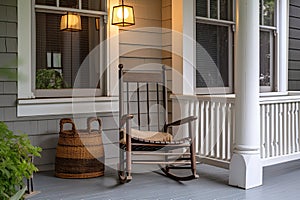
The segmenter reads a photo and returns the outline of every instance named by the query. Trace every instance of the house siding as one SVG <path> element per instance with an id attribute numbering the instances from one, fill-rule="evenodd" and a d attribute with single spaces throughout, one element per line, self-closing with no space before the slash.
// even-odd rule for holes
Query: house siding
<path id="1" fill-rule="evenodd" d="M 67 117 L 74 117 L 71 115 L 47 116 L 27 117 L 17 117 L 17 80 L 7 77 L 3 74 L 3 70 L 12 72 L 16 77 L 17 71 L 17 61 L 18 57 L 17 52 L 17 0 L 0 0 L 0 121 L 4 121 L 15 134 L 27 133 L 33 145 L 41 146 L 43 149 L 41 158 L 35 158 L 35 163 L 41 171 L 50 170 L 54 170 L 55 155 L 58 138 L 59 128 L 59 119 Z M 154 27 L 162 28 L 162 0 L 156 0 L 152 1 L 144 0 L 135 0 L 131 2 L 135 9 L 136 13 L 136 26 L 125 29 L 120 29 L 120 33 L 127 32 L 120 37 L 120 63 L 129 68 L 135 67 L 143 64 L 156 63 L 162 64 L 166 60 L 161 51 L 162 43 L 162 33 L 158 31 L 138 30 L 134 30 L 135 28 Z M 115 160 L 117 156 L 118 152 L 115 147 L 118 147 L 118 137 L 116 113 L 97 113 L 97 116 L 101 117 L 103 124 L 103 138 L 105 150 L 106 164 L 116 165 Z M 75 116 L 79 122 L 75 125 L 79 128 L 85 128 L 87 117 L 94 115 L 89 113 Z M 137 46 L 143 48 L 139 51 L 129 52 Z M 169 68 L 168 77 L 170 82 L 171 72 Z M 123 51 L 130 51 L 124 55 Z"/>
<path id="2" fill-rule="evenodd" d="M 290 0 L 290 4 L 289 25 L 289 54 L 288 85 L 288 89 L 292 91 L 300 90 L 300 1 L 296 0 Z"/>

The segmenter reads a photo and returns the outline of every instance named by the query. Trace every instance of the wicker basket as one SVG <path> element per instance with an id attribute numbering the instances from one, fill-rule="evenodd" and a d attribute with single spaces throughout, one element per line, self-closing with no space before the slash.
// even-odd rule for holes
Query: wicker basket
<path id="1" fill-rule="evenodd" d="M 73 121 L 70 119 L 65 118 L 60 120 L 60 130 L 58 143 L 56 151 L 55 168 L 55 176 L 62 178 L 91 178 L 100 176 L 104 175 L 104 151 L 101 133 L 101 120 L 98 118 L 89 118 L 87 122 L 87 130 L 77 130 Z M 91 123 L 95 121 L 99 122 L 99 130 L 91 130 Z M 64 130 L 64 124 L 72 124 L 72 130 Z"/>

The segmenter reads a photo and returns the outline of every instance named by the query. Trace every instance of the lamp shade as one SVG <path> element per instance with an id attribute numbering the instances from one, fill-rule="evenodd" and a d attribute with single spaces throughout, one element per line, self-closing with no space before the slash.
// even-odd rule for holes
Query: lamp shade
<path id="1" fill-rule="evenodd" d="M 67 14 L 62 16 L 61 19 L 60 30 L 63 31 L 78 31 L 82 30 L 81 25 L 81 19 L 80 15 L 72 13 L 67 13 Z"/>
<path id="2" fill-rule="evenodd" d="M 132 6 L 124 5 L 122 2 L 122 5 L 116 6 L 113 7 L 112 20 L 112 25 L 124 26 L 128 26 L 135 25 L 135 23 L 134 10 Z"/>

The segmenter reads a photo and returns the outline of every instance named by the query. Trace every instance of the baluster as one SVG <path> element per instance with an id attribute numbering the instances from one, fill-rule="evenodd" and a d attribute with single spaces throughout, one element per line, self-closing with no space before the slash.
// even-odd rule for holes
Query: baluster
<path id="1" fill-rule="evenodd" d="M 275 125 L 274 127 L 275 131 L 274 129 L 275 133 L 275 156 L 279 156 L 279 133 L 280 135 L 279 128 L 279 112 L 280 114 L 279 107 L 279 106 L 276 102 L 275 106 L 275 110 L 274 114 L 275 120 Z"/>
<path id="2" fill-rule="evenodd" d="M 266 126 L 265 139 L 266 137 L 265 141 L 266 143 L 265 142 L 266 146 L 266 156 L 268 159 L 271 155 L 270 154 L 271 150 L 270 152 L 271 147 L 270 134 L 270 106 L 268 103 L 266 106 L 266 116 L 265 114 L 266 120 Z"/>
<path id="3" fill-rule="evenodd" d="M 222 104 L 222 112 L 221 110 L 222 116 L 222 123 L 221 127 L 222 127 L 221 133 L 222 131 L 222 143 L 221 158 L 222 160 L 226 160 L 226 145 L 229 143 L 226 143 L 226 137 L 227 133 L 226 129 L 227 115 L 226 109 L 227 103 L 223 103 L 225 104 Z"/>
<path id="4" fill-rule="evenodd" d="M 230 111 L 229 114 L 230 126 L 227 127 L 229 127 L 228 134 L 229 132 L 228 136 L 228 138 L 229 136 L 228 141 L 230 141 L 230 145 L 228 145 L 228 161 L 232 160 L 231 159 L 231 157 L 235 143 L 235 127 L 234 129 L 235 125 L 235 108 L 233 104 L 230 104 L 229 111 Z"/>
<path id="5" fill-rule="evenodd" d="M 261 105 L 261 112 L 260 110 L 261 114 L 261 158 L 266 158 L 266 142 L 265 138 L 266 133 L 265 132 L 266 124 L 265 120 L 266 122 L 265 111 L 266 113 L 265 109 L 266 105 Z"/>
<path id="6" fill-rule="evenodd" d="M 284 129 L 284 125 L 283 110 L 283 105 L 281 102 L 279 105 L 279 131 L 278 129 L 279 133 L 279 155 L 284 155 L 284 144 L 283 142 L 284 138 L 283 140 Z"/>
<path id="7" fill-rule="evenodd" d="M 230 135 L 232 134 L 230 129 L 231 123 L 231 103 L 226 103 L 225 112 L 226 116 L 225 114 L 225 144 L 226 144 L 225 149 L 225 160 L 226 160 L 230 159 L 230 153 L 231 155 L 230 149 L 231 151 L 231 146 L 233 146 L 233 141 L 231 141 L 231 139 Z"/>
<path id="8" fill-rule="evenodd" d="M 200 155 L 204 155 L 205 139 L 205 105 L 204 101 L 201 101 L 199 105 L 200 107 L 199 112 L 200 112 L 199 116 L 199 120 L 198 118 L 200 125 L 199 127 L 200 131 L 200 136 L 199 140 L 200 148 Z"/>
<path id="9" fill-rule="evenodd" d="M 291 153 L 294 153 L 296 150 L 295 132 L 295 103 L 293 103 L 295 102 L 291 103 L 291 123 L 292 121 L 291 126 Z"/>
<path id="10" fill-rule="evenodd" d="M 287 126 L 288 126 L 287 133 L 287 145 L 288 151 L 287 149 L 287 154 L 290 154 L 292 151 L 291 145 L 292 137 L 291 139 L 292 134 L 291 131 L 292 133 L 291 129 L 292 129 L 291 127 L 292 123 L 291 108 L 291 103 L 288 103 L 288 107 L 287 105 L 288 110 L 287 111 L 288 115 L 288 119 Z"/>
<path id="11" fill-rule="evenodd" d="M 214 144 L 215 146 L 215 121 L 214 123 L 215 119 L 215 102 L 211 102 L 210 117 L 210 131 L 209 136 L 210 134 L 210 155 L 211 157 L 215 157 Z"/>
<path id="12" fill-rule="evenodd" d="M 205 107 L 205 156 L 208 156 L 210 151 L 210 145 L 209 141 L 210 137 L 210 132 L 209 123 L 210 119 L 209 115 L 210 109 L 210 103 L 211 102 L 207 101 Z"/>
<path id="13" fill-rule="evenodd" d="M 295 129 L 296 145 L 296 151 L 299 152 L 299 102 L 296 103 L 295 119 L 295 126 L 296 124 Z"/>
<path id="14" fill-rule="evenodd" d="M 200 150 L 200 145 L 199 141 L 200 135 L 200 131 L 199 133 L 200 128 L 199 127 L 200 125 L 199 120 L 200 122 L 199 109 L 200 109 L 199 106 L 199 102 L 198 100 L 194 100 L 194 104 L 195 108 L 194 109 L 194 113 L 188 116 L 197 116 L 197 120 L 194 122 L 195 126 L 194 130 L 195 130 L 194 134 L 195 140 L 195 144 L 196 154 L 200 155 L 199 154 Z M 191 101 L 193 101 L 192 99 Z"/>
<path id="15" fill-rule="evenodd" d="M 270 137 L 269 135 L 270 139 L 270 155 L 271 157 L 275 156 L 275 130 L 274 132 L 275 124 L 275 114 L 274 109 L 275 105 L 274 104 L 270 104 L 270 111 L 269 115 L 270 121 L 270 133 L 269 131 Z"/>
<path id="16" fill-rule="evenodd" d="M 283 133 L 283 151 L 284 153 L 282 154 L 286 155 L 288 152 L 288 139 L 287 141 L 288 135 L 287 137 L 288 133 L 288 127 L 287 123 L 288 119 L 287 104 L 285 104 L 287 103 L 283 104 L 283 130 L 282 135 Z"/>
<path id="17" fill-rule="evenodd" d="M 220 158 L 221 156 L 221 146 L 220 148 L 221 144 L 221 137 L 222 139 L 221 135 L 222 131 L 221 133 L 221 119 L 220 108 L 221 110 L 220 102 L 218 102 L 215 109 L 216 111 L 216 120 L 215 118 L 216 125 L 215 123 L 216 129 L 216 135 L 215 140 L 216 146 L 215 150 L 216 148 L 216 158 Z"/>

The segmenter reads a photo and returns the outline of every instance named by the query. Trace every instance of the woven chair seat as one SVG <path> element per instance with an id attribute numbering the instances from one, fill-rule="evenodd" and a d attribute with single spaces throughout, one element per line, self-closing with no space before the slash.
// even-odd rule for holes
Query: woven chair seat
<path id="1" fill-rule="evenodd" d="M 190 139 L 187 138 L 179 140 L 173 140 L 173 136 L 169 133 L 161 132 L 146 131 L 142 131 L 134 129 L 131 129 L 131 141 L 133 145 L 133 149 L 135 150 L 142 151 L 153 151 L 158 150 L 162 148 L 175 149 L 179 147 L 175 145 L 182 145 L 187 144 L 187 146 L 190 142 Z M 126 149 L 126 143 L 125 130 L 121 130 L 124 134 L 124 138 L 120 141 L 122 149 Z M 147 144 L 150 146 L 141 146 L 136 144 Z"/>
<path id="2" fill-rule="evenodd" d="M 133 139 L 141 142 L 142 141 L 149 143 L 149 142 L 154 143 L 156 143 L 167 144 L 168 142 L 172 142 L 173 138 L 172 134 L 161 132 L 147 131 L 143 131 L 135 129 L 131 129 L 131 138 Z M 124 132 L 124 137 L 120 142 L 124 144 L 126 143 L 126 136 L 125 138 L 126 131 L 124 130 L 120 130 Z"/>

